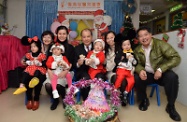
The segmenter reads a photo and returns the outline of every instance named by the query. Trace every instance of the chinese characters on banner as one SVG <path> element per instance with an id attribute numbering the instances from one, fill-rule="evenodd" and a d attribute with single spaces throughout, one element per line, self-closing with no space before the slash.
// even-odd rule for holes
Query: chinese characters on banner
<path id="1" fill-rule="evenodd" d="M 99 9 L 105 10 L 104 9 L 104 0 L 93 0 L 95 1 L 87 0 L 58 0 L 58 11 L 95 11 Z"/>

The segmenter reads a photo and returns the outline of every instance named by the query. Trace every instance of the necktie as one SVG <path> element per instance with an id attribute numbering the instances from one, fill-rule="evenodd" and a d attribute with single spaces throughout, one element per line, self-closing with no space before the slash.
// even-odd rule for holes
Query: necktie
<path id="1" fill-rule="evenodd" d="M 89 47 L 85 47 L 87 48 L 87 52 L 89 52 L 89 50 L 90 52 Z"/>

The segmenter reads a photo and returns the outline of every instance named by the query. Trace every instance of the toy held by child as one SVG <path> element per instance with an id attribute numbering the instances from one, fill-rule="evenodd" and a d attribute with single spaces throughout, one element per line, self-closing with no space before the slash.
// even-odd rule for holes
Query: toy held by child
<path id="1" fill-rule="evenodd" d="M 25 62 L 27 66 L 23 73 L 23 75 L 21 80 L 20 87 L 12 94 L 19 94 L 25 92 L 27 90 L 25 86 L 25 84 L 28 84 L 29 86 L 29 88 L 33 88 L 40 82 L 39 79 L 40 75 L 45 75 L 46 73 L 46 69 L 43 65 L 42 63 L 46 58 L 45 54 L 41 53 L 41 43 L 37 36 L 33 37 L 34 38 L 29 38 L 25 36 L 24 39 L 28 39 L 27 40 L 30 45 L 31 51 L 25 55 L 25 57 L 24 62 Z M 28 82 L 30 83 L 27 83 Z"/>
<path id="2" fill-rule="evenodd" d="M 59 43 L 57 43 L 53 45 L 52 46 L 50 51 L 52 52 L 52 56 L 49 56 L 49 57 L 46 63 L 47 67 L 52 70 L 53 73 L 51 77 L 50 76 L 53 92 L 52 90 L 53 98 L 59 98 L 59 96 L 58 92 L 56 88 L 59 77 L 58 76 L 61 72 L 61 71 L 65 70 L 69 70 L 71 67 L 71 65 L 66 57 L 62 55 L 65 51 L 65 49 L 63 45 Z M 72 83 L 72 78 L 70 73 L 68 72 L 65 77 L 66 77 L 68 83 L 68 87 L 71 87 Z"/>
<path id="3" fill-rule="evenodd" d="M 130 92 L 133 87 L 135 82 L 134 79 L 134 68 L 135 70 L 134 66 L 138 63 L 137 62 L 134 57 L 133 54 L 133 52 L 131 46 L 130 40 L 126 37 L 121 36 L 122 35 L 117 35 L 116 37 L 120 36 L 122 37 L 118 38 L 121 39 L 122 43 L 122 46 L 121 44 L 122 51 L 119 51 L 116 56 L 115 60 L 116 66 L 117 64 L 116 75 L 115 88 L 118 89 L 121 85 L 123 80 L 126 78 L 127 82 L 127 85 L 124 92 L 123 91 L 124 97 L 124 102 L 127 103 L 127 96 L 129 92 Z"/>
<path id="4" fill-rule="evenodd" d="M 104 50 L 105 44 L 103 40 L 101 39 L 96 39 L 94 42 L 94 48 L 93 50 L 88 52 L 87 57 L 85 59 L 85 64 L 89 66 L 90 66 L 88 72 L 92 80 L 93 79 L 94 79 L 97 74 L 101 73 L 105 73 L 107 71 L 104 68 L 104 67 L 105 55 L 103 51 Z"/>

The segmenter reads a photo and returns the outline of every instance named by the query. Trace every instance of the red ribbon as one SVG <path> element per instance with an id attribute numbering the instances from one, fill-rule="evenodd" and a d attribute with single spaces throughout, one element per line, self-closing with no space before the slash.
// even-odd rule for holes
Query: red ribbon
<path id="1" fill-rule="evenodd" d="M 28 42 L 31 43 L 33 39 L 33 41 L 38 41 L 38 37 L 36 36 L 32 37 L 34 38 L 28 38 Z"/>

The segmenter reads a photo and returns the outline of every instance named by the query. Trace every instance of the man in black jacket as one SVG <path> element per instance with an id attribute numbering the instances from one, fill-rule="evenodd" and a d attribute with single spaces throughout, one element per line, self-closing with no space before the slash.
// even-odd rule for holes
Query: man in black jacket
<path id="1" fill-rule="evenodd" d="M 90 77 L 88 73 L 89 66 L 85 65 L 84 59 L 87 55 L 88 51 L 92 50 L 93 49 L 92 38 L 92 31 L 88 29 L 84 29 L 83 31 L 82 29 L 81 36 L 82 40 L 82 44 L 78 45 L 79 46 L 75 47 L 75 64 L 74 64 L 76 68 L 75 73 L 76 79 L 77 81 L 81 79 L 85 79 L 86 80 L 90 79 Z M 80 89 L 82 97 L 83 97 L 83 101 L 84 100 L 87 98 L 90 88 L 91 87 L 85 87 L 87 88 L 82 88 Z"/>

